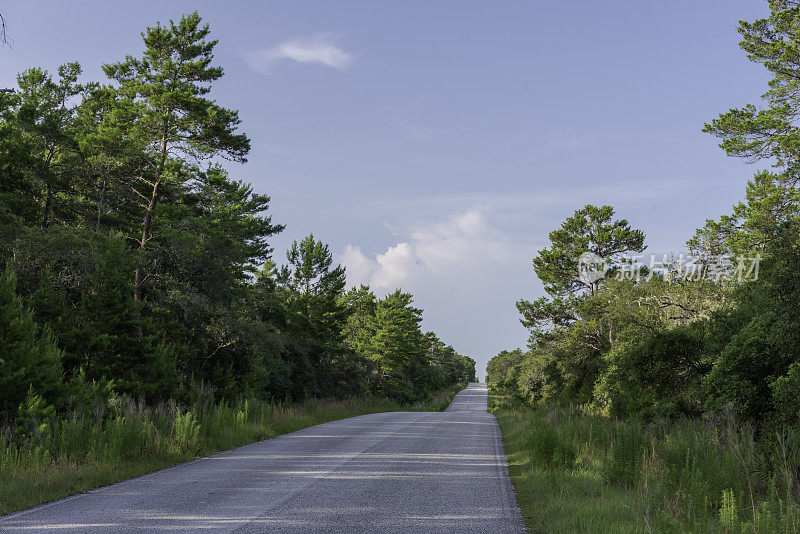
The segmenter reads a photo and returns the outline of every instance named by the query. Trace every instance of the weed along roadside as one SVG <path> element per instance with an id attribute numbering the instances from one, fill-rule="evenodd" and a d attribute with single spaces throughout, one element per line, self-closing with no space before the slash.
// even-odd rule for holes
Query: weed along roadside
<path id="1" fill-rule="evenodd" d="M 688 419 L 645 423 L 634 419 L 620 420 L 577 408 L 555 407 L 529 408 L 495 392 L 490 397 L 490 408 L 498 420 L 509 460 L 509 470 L 526 527 L 532 532 L 633 533 L 662 532 L 716 532 L 795 533 L 800 530 L 800 511 L 792 493 L 800 465 L 800 459 L 795 453 L 798 435 L 793 431 L 756 438 L 751 427 L 728 418 Z"/>
<path id="2" fill-rule="evenodd" d="M 385 399 L 309 400 L 300 403 L 270 404 L 248 400 L 234 406 L 224 403 L 209 404 L 200 395 L 198 402 L 188 407 L 179 407 L 172 403 L 149 407 L 124 397 L 113 397 L 108 404 L 109 415 L 101 418 L 77 417 L 58 420 L 42 426 L 26 441 L 12 442 L 0 437 L 0 515 L 54 500 L 236 447 L 330 421 L 366 414 L 391 411 L 443 411 L 464 385 L 459 385 L 438 392 L 426 401 L 407 404 Z"/>

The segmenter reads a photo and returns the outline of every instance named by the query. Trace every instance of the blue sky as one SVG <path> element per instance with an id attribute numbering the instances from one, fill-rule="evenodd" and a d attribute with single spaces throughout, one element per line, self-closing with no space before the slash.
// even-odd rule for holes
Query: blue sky
<path id="1" fill-rule="evenodd" d="M 288 226 L 274 244 L 280 262 L 287 244 L 310 232 L 329 243 L 338 260 L 347 266 L 350 283 L 370 283 L 379 294 L 398 286 L 413 293 L 424 312 L 424 324 L 462 353 L 476 358 L 481 376 L 487 360 L 501 349 L 524 346 L 527 336 L 513 304 L 520 298 L 535 298 L 543 293 L 529 263 L 537 250 L 547 245 L 547 233 L 585 203 L 608 203 L 645 234 L 651 251 L 679 251 L 702 221 L 729 211 L 755 169 L 723 155 L 715 139 L 699 131 L 704 123 L 729 108 L 756 101 L 766 87 L 766 75 L 738 49 L 737 21 L 764 15 L 767 2 L 736 0 L 517 2 L 438 1 L 365 2 L 186 2 L 12 1 L 2 7 L 14 48 L 1 51 L 0 87 L 11 87 L 15 73 L 32 65 L 54 70 L 60 63 L 79 60 L 88 79 L 102 80 L 101 65 L 141 51 L 140 32 L 147 26 L 197 9 L 220 41 L 216 57 L 226 74 L 213 93 L 221 104 L 238 109 L 253 146 L 248 164 L 232 169 L 235 176 L 251 181 L 258 191 L 272 195 L 274 220 Z"/>

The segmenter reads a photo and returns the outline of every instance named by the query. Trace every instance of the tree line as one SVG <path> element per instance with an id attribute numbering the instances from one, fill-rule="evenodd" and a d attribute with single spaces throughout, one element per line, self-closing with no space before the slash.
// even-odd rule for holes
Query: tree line
<path id="1" fill-rule="evenodd" d="M 285 229 L 268 215 L 270 198 L 230 175 L 233 164 L 246 162 L 251 140 L 241 131 L 238 113 L 215 102 L 211 89 L 224 73 L 214 62 L 215 41 L 197 13 L 145 29 L 142 53 L 103 66 L 106 82 L 83 81 L 79 63 L 63 64 L 55 75 L 35 66 L 19 74 L 15 93 L 0 93 L 0 410 L 7 421 L 28 409 L 63 412 L 89 406 L 113 392 L 155 403 L 170 399 L 187 399 L 197 387 L 212 388 L 217 399 L 255 398 L 280 401 L 316 397 L 387 396 L 404 402 L 424 399 L 437 390 L 474 379 L 474 362 L 421 328 L 422 311 L 414 306 L 412 294 L 397 290 L 381 297 L 365 286 L 346 290 L 345 268 L 334 264 L 329 247 L 311 234 L 291 244 L 283 266 L 273 259 L 270 239 Z"/>
<path id="2" fill-rule="evenodd" d="M 487 370 L 489 382 L 531 405 L 554 403 L 589 405 L 609 414 L 650 418 L 689 416 L 728 412 L 763 429 L 797 424 L 800 411 L 800 314 L 796 311 L 800 300 L 800 131 L 798 124 L 800 66 L 800 2 L 784 0 L 769 2 L 770 16 L 754 21 L 740 22 L 741 46 L 750 60 L 763 65 L 772 76 L 761 106 L 749 105 L 727 111 L 705 125 L 704 131 L 721 138 L 721 147 L 729 156 L 771 163 L 771 169 L 758 171 L 747 183 L 744 200 L 733 207 L 732 213 L 707 221 L 686 244 L 701 274 L 688 273 L 676 256 L 655 271 L 647 266 L 631 266 L 630 257 L 645 250 L 645 234 L 615 216 L 612 206 L 587 206 L 577 211 L 549 235 L 550 244 L 533 259 L 533 267 L 548 295 L 533 301 L 523 300 L 516 303 L 524 324 L 531 332 L 528 348 L 501 352 L 490 361 Z M 577 262 L 582 253 L 590 253 L 609 267 L 602 279 L 598 270 L 578 271 Z M 617 276 L 633 268 L 637 276 Z M 720 258 L 730 259 L 720 268 Z"/>

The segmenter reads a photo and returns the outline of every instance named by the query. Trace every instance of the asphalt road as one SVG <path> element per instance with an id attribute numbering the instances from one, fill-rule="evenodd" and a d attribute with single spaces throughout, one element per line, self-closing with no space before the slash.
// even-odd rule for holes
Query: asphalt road
<path id="1" fill-rule="evenodd" d="M 302 533 L 332 532 L 523 533 L 495 418 L 487 412 L 487 386 L 473 384 L 458 394 L 445 412 L 394 412 L 362 416 L 327 423 L 202 459 L 0 518 L 0 532 L 95 533 L 161 532 L 258 533 L 263 532 Z"/>

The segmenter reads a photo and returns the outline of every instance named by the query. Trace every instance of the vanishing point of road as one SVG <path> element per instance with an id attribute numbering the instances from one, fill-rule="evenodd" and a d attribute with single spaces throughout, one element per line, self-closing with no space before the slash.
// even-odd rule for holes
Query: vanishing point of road
<path id="1" fill-rule="evenodd" d="M 457 395 L 445 412 L 392 412 L 368 415 L 326 423 L 205 458 L 0 518 L 0 532 L 94 533 L 193 532 L 250 534 L 263 532 L 308 533 L 339 532 L 524 533 L 508 473 L 499 428 L 493 416 L 487 412 L 487 386 L 472 383 Z"/>

